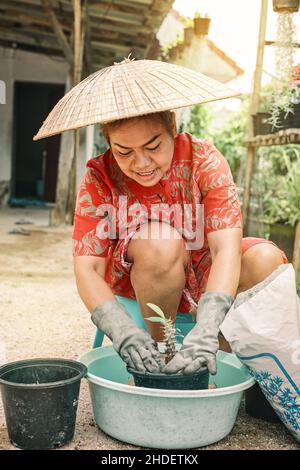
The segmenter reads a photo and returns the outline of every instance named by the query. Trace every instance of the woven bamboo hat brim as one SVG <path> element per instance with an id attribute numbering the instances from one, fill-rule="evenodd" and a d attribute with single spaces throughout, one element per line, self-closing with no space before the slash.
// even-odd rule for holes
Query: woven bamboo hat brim
<path id="1" fill-rule="evenodd" d="M 126 58 L 125 60 L 112 66 L 100 70 L 85 79 L 73 88 L 57 103 L 44 122 L 34 139 L 36 140 L 54 135 L 65 131 L 72 130 L 98 123 L 105 123 L 121 119 L 189 106 L 236 96 L 240 94 L 226 87 L 221 83 L 203 74 L 194 71 L 188 68 L 160 61 L 150 60 L 133 60 Z"/>

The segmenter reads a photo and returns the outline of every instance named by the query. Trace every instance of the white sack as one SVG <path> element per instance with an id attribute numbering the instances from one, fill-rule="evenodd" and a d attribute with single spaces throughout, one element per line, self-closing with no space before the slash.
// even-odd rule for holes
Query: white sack
<path id="1" fill-rule="evenodd" d="M 296 292 L 295 272 L 291 264 L 286 264 L 281 266 L 262 282 L 245 292 L 238 294 L 235 301 L 221 326 L 221 331 L 229 343 L 233 351 L 250 370 L 268 400 L 282 421 L 291 432 L 298 442 L 300 442 L 300 300 Z"/>

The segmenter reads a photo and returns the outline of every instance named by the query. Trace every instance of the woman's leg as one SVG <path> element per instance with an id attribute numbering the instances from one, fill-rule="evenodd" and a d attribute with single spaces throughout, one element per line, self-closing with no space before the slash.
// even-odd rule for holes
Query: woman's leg
<path id="1" fill-rule="evenodd" d="M 271 274 L 276 269 L 285 262 L 282 251 L 274 245 L 269 243 L 259 243 L 252 246 L 245 251 L 242 256 L 240 278 L 237 293 L 242 292 L 251 288 L 255 285 L 261 282 Z M 228 342 L 221 336 L 219 338 L 220 349 L 227 352 L 232 352 Z"/>
<path id="2" fill-rule="evenodd" d="M 175 319 L 185 283 L 185 271 L 189 258 L 189 251 L 186 250 L 184 241 L 176 230 L 167 224 L 157 222 L 153 222 L 142 226 L 129 243 L 127 253 L 127 260 L 133 263 L 130 272 L 130 277 L 143 317 L 155 316 L 154 312 L 145 305 L 150 302 L 159 306 L 164 312 L 167 318 Z M 145 321 L 147 327 L 152 337 L 157 341 L 163 341 L 162 328 L 160 324 Z"/>
<path id="3" fill-rule="evenodd" d="M 245 251 L 242 256 L 240 280 L 237 293 L 244 291 L 263 281 L 267 277 L 284 262 L 282 251 L 275 245 L 268 243 L 259 243 L 252 246 Z"/>
<path id="4" fill-rule="evenodd" d="M 144 318 L 153 316 L 153 311 L 146 306 L 146 302 L 151 302 L 159 306 L 165 313 L 167 317 L 175 319 L 176 314 L 185 283 L 185 269 L 189 260 L 189 253 L 185 248 L 185 244 L 178 232 L 167 224 L 155 222 L 142 227 L 131 240 L 128 245 L 127 260 L 133 263 L 130 274 L 131 282 L 133 287 Z M 260 242 L 251 246 L 244 251 L 242 257 L 240 278 L 237 293 L 247 290 L 262 281 L 272 273 L 275 269 L 286 261 L 281 250 L 271 243 Z M 157 324 L 146 321 L 149 332 L 157 341 L 162 341 L 161 327 Z M 220 349 L 230 352 L 230 345 L 220 336 Z M 148 234 L 151 227 L 151 238 Z"/>

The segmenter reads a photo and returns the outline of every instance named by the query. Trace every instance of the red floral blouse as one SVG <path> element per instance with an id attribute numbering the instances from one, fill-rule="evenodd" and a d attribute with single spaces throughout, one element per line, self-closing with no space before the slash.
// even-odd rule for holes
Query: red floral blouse
<path id="1" fill-rule="evenodd" d="M 140 225 L 150 219 L 155 220 L 166 221 L 177 228 L 179 222 L 185 214 L 187 223 L 181 233 L 191 251 L 190 262 L 186 270 L 186 284 L 179 307 L 179 311 L 185 313 L 193 310 L 205 288 L 211 264 L 211 258 L 207 238 L 207 233 L 228 228 L 242 227 L 242 217 L 236 189 L 228 163 L 219 151 L 207 140 L 198 139 L 187 133 L 183 133 L 176 136 L 173 157 L 170 168 L 157 184 L 151 187 L 142 186 L 122 173 L 110 150 L 88 161 L 86 173 L 81 184 L 77 198 L 75 213 L 73 239 L 73 256 L 85 255 L 106 257 L 105 280 L 115 294 L 135 298 L 134 292 L 130 280 L 130 264 L 126 259 L 126 251 L 130 239 Z M 171 207 L 180 208 L 176 213 L 170 212 Z M 201 226 L 196 224 L 200 216 Z"/>

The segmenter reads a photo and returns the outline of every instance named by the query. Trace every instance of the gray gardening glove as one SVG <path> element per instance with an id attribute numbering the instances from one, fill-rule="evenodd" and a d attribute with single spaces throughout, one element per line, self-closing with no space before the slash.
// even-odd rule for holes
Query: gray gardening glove
<path id="1" fill-rule="evenodd" d="M 197 310 L 196 324 L 187 336 L 184 338 L 182 348 L 166 366 L 162 370 L 163 373 L 174 373 L 181 372 L 185 374 L 192 374 L 206 366 L 211 374 L 215 375 L 217 370 L 216 361 L 216 354 L 219 348 L 218 334 L 220 325 L 223 321 L 234 300 L 232 296 L 219 292 L 207 292 L 201 296 Z"/>
<path id="2" fill-rule="evenodd" d="M 122 304 L 116 300 L 109 300 L 98 306 L 93 312 L 91 318 L 94 324 L 109 337 L 113 344 L 113 346 L 127 366 L 139 371 L 160 372 L 162 364 L 160 352 L 158 352 L 156 343 L 149 334 L 145 330 L 138 328 L 131 318 Z"/>

